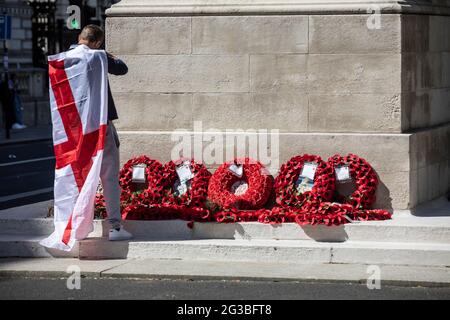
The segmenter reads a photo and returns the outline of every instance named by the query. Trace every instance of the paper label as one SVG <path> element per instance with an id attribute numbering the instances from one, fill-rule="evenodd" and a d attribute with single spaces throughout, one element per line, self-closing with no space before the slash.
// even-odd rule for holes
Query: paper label
<path id="1" fill-rule="evenodd" d="M 236 176 L 241 177 L 242 177 L 243 173 L 243 165 L 240 165 L 232 164 L 229 166 L 229 170 L 235 174 Z"/>
<path id="2" fill-rule="evenodd" d="M 236 181 L 231 187 L 231 192 L 237 196 L 240 196 L 246 193 L 248 189 L 248 184 L 244 181 Z"/>
<path id="3" fill-rule="evenodd" d="M 181 181 L 179 180 L 178 180 L 175 182 L 173 187 L 175 196 L 181 196 L 185 194 L 189 190 L 190 182 L 190 181 L 179 182 Z"/>
<path id="4" fill-rule="evenodd" d="M 318 166 L 317 163 L 309 162 L 305 162 L 303 166 L 302 170 L 300 174 L 300 177 L 304 177 L 314 181 L 314 178 L 317 167 Z"/>
<path id="5" fill-rule="evenodd" d="M 314 186 L 314 181 L 306 177 L 299 176 L 298 180 L 296 182 L 296 188 L 299 193 L 303 193 L 312 190 Z"/>
<path id="6" fill-rule="evenodd" d="M 347 165 L 343 165 L 335 168 L 335 172 L 337 181 L 342 182 L 346 182 L 351 181 L 351 178 L 349 168 Z"/>
<path id="7" fill-rule="evenodd" d="M 146 183 L 146 179 L 145 174 L 146 165 L 144 164 L 139 164 L 132 167 L 132 182 L 137 183 Z"/>
<path id="8" fill-rule="evenodd" d="M 186 162 L 176 168 L 176 171 L 179 179 L 181 183 L 183 183 L 190 180 L 194 177 L 194 175 L 191 170 L 189 162 L 186 163 Z"/>

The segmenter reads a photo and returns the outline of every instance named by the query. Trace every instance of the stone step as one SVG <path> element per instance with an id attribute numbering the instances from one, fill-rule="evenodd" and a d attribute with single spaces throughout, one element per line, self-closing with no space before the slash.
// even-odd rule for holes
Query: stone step
<path id="1" fill-rule="evenodd" d="M 81 241 L 79 251 L 80 258 L 123 258 L 127 257 L 136 258 L 150 257 L 157 259 L 207 260 L 268 262 L 273 261 L 305 264 L 318 263 L 354 263 L 377 264 L 412 265 L 450 266 L 450 246 L 441 244 L 362 242 L 333 243 L 298 240 L 192 240 L 156 241 L 138 241 L 122 242 L 118 244 L 108 241 L 104 238 L 97 238 Z"/>
<path id="2" fill-rule="evenodd" d="M 288 223 L 280 225 L 270 225 L 253 222 L 224 224 L 214 223 L 194 223 L 193 229 L 187 228 L 187 221 L 177 220 L 151 221 L 125 221 L 124 225 L 135 237 L 150 240 L 171 240 L 222 239 L 267 240 L 271 239 L 280 240 L 309 240 L 335 242 L 354 241 L 439 243 L 450 244 L 450 217 L 423 217 L 403 216 L 399 215 L 392 220 L 382 221 L 357 222 L 336 227 L 316 226 L 300 226 L 294 223 Z M 50 234 L 54 229 L 52 219 L 41 219 L 0 219 L 0 234 L 45 236 Z M 108 225 L 105 221 L 94 220 L 94 232 L 89 236 L 96 237 L 106 236 L 109 229 Z"/>
<path id="3" fill-rule="evenodd" d="M 270 262 L 276 261 L 280 262 L 304 264 L 330 263 L 343 264 L 358 263 L 363 264 L 435 266 L 445 267 L 450 266 L 450 248 L 447 244 L 425 243 L 404 243 L 390 242 L 348 241 L 343 243 L 317 242 L 305 240 L 243 240 L 215 239 L 193 240 L 151 241 L 141 239 L 135 239 L 131 241 L 111 242 L 104 238 L 90 238 L 79 242 L 72 252 L 60 254 L 60 252 L 50 251 L 42 247 L 37 243 L 45 236 L 30 237 L 19 235 L 0 235 L 0 257 L 48 257 L 52 256 L 75 257 L 82 259 L 114 259 L 137 258 L 191 260 L 235 261 Z"/>
<path id="4" fill-rule="evenodd" d="M 61 258 L 70 257 L 72 258 L 79 257 L 79 243 L 76 243 L 72 251 L 68 252 L 57 250 L 48 249 L 40 245 L 39 241 L 46 237 L 41 235 L 31 235 L 9 234 L 0 234 L 0 257 L 26 257 L 30 258 L 41 257 L 57 257 Z"/>

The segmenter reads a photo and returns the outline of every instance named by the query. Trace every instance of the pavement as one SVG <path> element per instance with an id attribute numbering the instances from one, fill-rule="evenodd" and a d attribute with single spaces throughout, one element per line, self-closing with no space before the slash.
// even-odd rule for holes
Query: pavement
<path id="1" fill-rule="evenodd" d="M 42 201 L 34 203 L 23 205 L 18 206 L 0 210 L 0 219 L 22 220 L 40 218 L 45 218 L 48 216 L 49 212 L 54 206 L 54 200 L 45 200 L 47 201 Z"/>
<path id="2" fill-rule="evenodd" d="M 276 226 L 254 223 L 228 224 L 195 223 L 193 229 L 187 228 L 185 221 L 125 221 L 125 227 L 137 237 L 135 242 L 112 243 L 101 238 L 107 228 L 104 221 L 95 220 L 92 238 L 79 243 L 86 249 L 81 259 L 48 257 L 38 258 L 36 252 L 44 249 L 31 241 L 24 241 L 23 236 L 36 237 L 36 241 L 49 234 L 53 229 L 52 219 L 45 219 L 52 204 L 51 200 L 0 211 L 0 241 L 5 258 L 0 258 L 0 299 L 17 298 L 54 298 L 63 299 L 92 297 L 112 299 L 118 298 L 179 299 L 201 298 L 260 299 L 269 298 L 302 299 L 310 297 L 308 290 L 325 299 L 346 297 L 375 299 L 382 298 L 450 298 L 450 268 L 448 252 L 450 248 L 450 204 L 446 198 L 441 198 L 410 211 L 395 211 L 393 220 L 355 223 L 332 229 L 298 227 L 295 223 Z M 71 275 L 70 268 L 79 268 L 86 290 L 83 294 L 65 289 L 64 280 Z M 368 290 L 366 283 L 379 278 L 383 290 Z M 103 260 L 98 252 L 117 253 L 124 249 L 128 253 L 116 260 L 113 253 Z M 328 237 L 335 236 L 334 242 L 323 242 L 323 235 Z M 320 252 L 325 252 L 323 260 L 316 257 Z M 233 283 L 246 283 L 240 287 L 233 287 Z M 19 252 L 23 253 L 24 258 L 15 258 Z M 247 290 L 248 286 L 254 286 L 254 290 Z"/>
<path id="3" fill-rule="evenodd" d="M 450 288 L 450 268 L 442 267 L 431 267 L 383 265 L 341 264 L 306 264 L 271 262 L 199 260 L 154 259 L 146 258 L 138 259 L 84 260 L 69 258 L 1 258 L 0 263 L 0 277 L 9 278 L 31 277 L 64 278 L 70 276 L 74 267 L 79 271 L 82 277 L 96 279 L 100 278 L 127 279 L 218 280 L 259 281 L 288 281 L 340 282 L 365 284 L 379 278 L 381 284 L 399 286 L 445 287 Z"/>
<path id="4" fill-rule="evenodd" d="M 13 143 L 34 141 L 48 139 L 52 139 L 52 125 L 42 125 L 38 126 L 30 126 L 24 129 L 10 129 L 10 139 L 6 139 L 6 133 L 4 128 L 1 128 L 0 133 L 0 145 Z"/>

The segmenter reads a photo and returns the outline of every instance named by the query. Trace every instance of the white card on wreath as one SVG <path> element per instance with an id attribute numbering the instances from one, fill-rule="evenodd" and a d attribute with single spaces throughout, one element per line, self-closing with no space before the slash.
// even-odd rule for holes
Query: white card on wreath
<path id="1" fill-rule="evenodd" d="M 305 177 L 311 179 L 309 180 L 314 180 L 315 173 L 318 165 L 316 164 L 318 163 L 309 162 L 305 162 L 303 166 L 302 170 L 300 174 L 301 177 Z"/>
<path id="2" fill-rule="evenodd" d="M 349 168 L 349 166 L 345 165 L 341 166 L 339 166 L 335 168 L 336 177 L 339 182 L 350 181 L 351 179 Z"/>
<path id="3" fill-rule="evenodd" d="M 190 180 L 194 177 L 194 174 L 192 172 L 189 164 L 183 163 L 183 165 L 177 167 L 176 170 L 178 176 L 181 183 L 183 183 Z"/>
<path id="4" fill-rule="evenodd" d="M 242 177 L 243 173 L 243 165 L 240 165 L 232 164 L 229 166 L 229 170 L 235 174 L 236 176 L 241 177 Z"/>
<path id="5" fill-rule="evenodd" d="M 175 189 L 179 197 L 185 194 L 188 190 L 188 186 L 186 182 L 187 181 L 181 182 L 176 181 L 179 182 L 175 184 Z"/>
<path id="6" fill-rule="evenodd" d="M 144 164 L 139 164 L 132 167 L 132 182 L 137 183 L 144 183 L 146 182 L 145 173 L 146 165 Z"/>
<path id="7" fill-rule="evenodd" d="M 310 191 L 312 191 L 312 190 L 314 186 L 314 181 L 306 177 L 299 176 L 299 177 L 295 184 L 296 186 L 297 191 L 302 194 L 303 193 Z"/>

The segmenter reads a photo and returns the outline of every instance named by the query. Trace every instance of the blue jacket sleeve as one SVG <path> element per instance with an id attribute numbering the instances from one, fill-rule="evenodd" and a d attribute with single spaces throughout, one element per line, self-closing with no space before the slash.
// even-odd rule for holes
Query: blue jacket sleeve
<path id="1" fill-rule="evenodd" d="M 119 59 L 115 59 L 112 57 L 108 55 L 107 54 L 108 64 L 108 73 L 115 75 L 124 75 L 128 72 L 128 68 L 126 64 L 121 60 Z"/>

